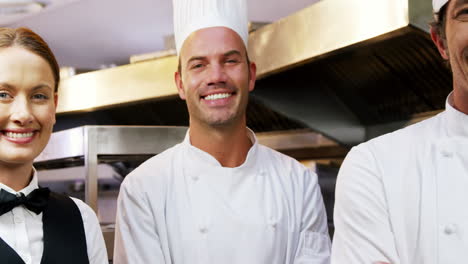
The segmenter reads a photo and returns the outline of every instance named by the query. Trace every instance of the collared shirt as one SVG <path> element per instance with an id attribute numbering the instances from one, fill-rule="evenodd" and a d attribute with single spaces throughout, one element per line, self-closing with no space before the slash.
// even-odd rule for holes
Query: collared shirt
<path id="1" fill-rule="evenodd" d="M 0 237 L 12 248 L 16 251 L 26 264 L 37 264 L 41 262 L 44 247 L 43 238 L 43 232 L 42 213 L 37 214 L 29 210 L 23 206 L 19 206 L 0 216 Z M 99 264 L 108 263 L 107 254 L 99 222 L 93 210 L 79 199 L 72 198 L 80 210 L 85 230 L 88 255 L 91 264 Z M 34 174 L 31 181 L 28 186 L 17 192 L 0 182 L 0 188 L 13 194 L 22 193 L 26 196 L 34 190 L 38 188 L 38 182 L 37 173 L 34 169 Z"/>
<path id="2" fill-rule="evenodd" d="M 126 177 L 119 194 L 116 227 L 116 238 L 114 254 L 114 263 L 144 264 L 148 263 L 225 264 L 256 264 L 329 263 L 330 243 L 327 228 L 326 214 L 315 174 L 295 160 L 257 143 L 254 133 L 249 130 L 250 138 L 253 144 L 248 153 L 245 161 L 241 166 L 233 168 L 225 168 L 211 155 L 191 145 L 188 134 L 183 142 L 150 159 Z"/>
<path id="3" fill-rule="evenodd" d="M 353 148 L 345 159 L 338 176 L 334 217 L 335 221 L 335 233 L 332 251 L 332 263 L 360 264 L 380 261 L 396 264 L 412 264 L 416 263 L 433 264 L 460 263 L 468 259 L 468 210 L 464 209 L 468 201 L 468 116 L 452 107 L 452 95 L 448 95 L 446 110 L 436 116 L 411 126 L 377 138 Z"/>

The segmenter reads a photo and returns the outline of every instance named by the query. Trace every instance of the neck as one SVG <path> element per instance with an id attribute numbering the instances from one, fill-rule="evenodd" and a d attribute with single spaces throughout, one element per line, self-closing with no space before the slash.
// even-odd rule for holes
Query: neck
<path id="1" fill-rule="evenodd" d="M 0 182 L 5 185 L 16 191 L 19 191 L 24 188 L 30 183 L 32 175 L 32 163 L 22 164 L 12 164 L 14 165 L 2 163 L 0 161 Z"/>
<path id="2" fill-rule="evenodd" d="M 223 126 L 216 127 L 201 125 L 195 122 L 191 122 L 190 127 L 190 140 L 192 145 L 210 154 L 224 167 L 237 167 L 241 165 L 245 162 L 248 152 L 252 144 L 248 136 L 245 119 L 238 124 L 230 126 Z"/>
<path id="3" fill-rule="evenodd" d="M 454 89 L 453 94 L 453 98 L 454 108 L 461 112 L 465 113 L 463 114 L 468 114 L 468 89 L 463 89 L 465 88 L 455 86 Z"/>

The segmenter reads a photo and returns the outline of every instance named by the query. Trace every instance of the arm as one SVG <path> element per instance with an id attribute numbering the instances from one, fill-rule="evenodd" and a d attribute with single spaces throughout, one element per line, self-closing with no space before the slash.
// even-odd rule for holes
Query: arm
<path id="1" fill-rule="evenodd" d="M 143 190 L 136 182 L 132 182 L 131 175 L 129 175 L 122 185 L 119 194 L 117 207 L 116 226 L 114 252 L 114 264 L 130 264 L 165 263 L 165 261 L 160 241 L 149 202 L 146 198 Z"/>
<path id="2" fill-rule="evenodd" d="M 327 224 L 327 217 L 322 197 L 318 183 L 318 179 L 316 174 L 307 169 L 304 176 L 304 193 L 300 234 L 298 248 L 296 254 L 294 264 L 328 264 L 330 261 L 330 241 Z"/>
<path id="3" fill-rule="evenodd" d="M 90 264 L 103 264 L 108 263 L 108 259 L 107 252 L 102 232 L 99 221 L 94 211 L 86 204 L 82 201 L 76 198 L 72 198 L 75 203 L 79 209 L 82 216 L 84 228 L 86 236 L 87 251 Z"/>
<path id="4" fill-rule="evenodd" d="M 332 251 L 332 264 L 339 264 L 343 263 L 352 264 L 369 264 L 381 261 L 396 264 L 400 263 L 396 250 L 395 240 L 390 223 L 384 187 L 382 181 L 382 174 L 379 170 L 375 158 L 364 144 L 351 150 L 344 162 L 339 172 L 336 186 L 334 216 L 335 230 Z"/>

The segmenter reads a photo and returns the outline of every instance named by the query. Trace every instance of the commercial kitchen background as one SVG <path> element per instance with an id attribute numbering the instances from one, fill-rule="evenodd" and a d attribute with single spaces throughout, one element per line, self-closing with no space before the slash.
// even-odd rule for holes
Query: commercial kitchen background
<path id="1" fill-rule="evenodd" d="M 330 229 L 333 234 L 332 214 L 336 174 L 343 159 L 351 147 L 369 139 L 416 122 L 440 112 L 451 89 L 451 76 L 430 40 L 428 23 L 432 20 L 430 0 L 249 0 L 251 27 L 249 54 L 257 64 L 259 77 L 248 107 L 248 126 L 256 132 L 260 142 L 299 160 L 317 172 L 326 204 Z M 40 184 L 85 200 L 96 210 L 101 221 L 111 258 L 116 199 L 120 182 L 132 169 L 149 157 L 182 140 L 189 120 L 185 103 L 178 98 L 173 78 L 177 63 L 172 34 L 172 8 L 170 0 L 0 0 L 0 26 L 28 26 L 45 38 L 58 58 L 62 73 L 56 127 L 50 143 L 35 165 L 39 170 Z"/>

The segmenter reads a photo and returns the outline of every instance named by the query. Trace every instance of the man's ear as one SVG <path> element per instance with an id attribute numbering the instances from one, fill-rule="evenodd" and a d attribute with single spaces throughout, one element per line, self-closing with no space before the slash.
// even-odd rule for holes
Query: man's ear
<path id="1" fill-rule="evenodd" d="M 175 78 L 175 84 L 176 84 L 179 95 L 179 97 L 183 100 L 187 99 L 186 98 L 182 80 L 181 75 L 179 71 L 177 71 L 174 76 Z"/>
<path id="2" fill-rule="evenodd" d="M 254 90 L 256 79 L 256 64 L 254 62 L 250 62 L 249 69 L 249 77 L 250 75 L 249 84 L 249 90 L 250 92 Z"/>
<path id="3" fill-rule="evenodd" d="M 447 60 L 449 59 L 449 56 L 446 43 L 446 39 L 442 38 L 435 28 L 431 26 L 430 31 L 431 37 L 439 52 L 444 59 Z"/>

